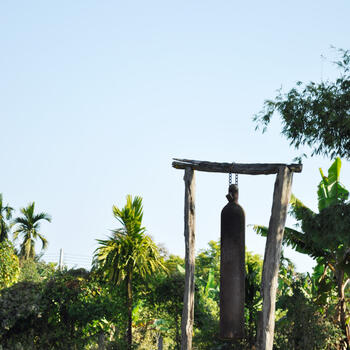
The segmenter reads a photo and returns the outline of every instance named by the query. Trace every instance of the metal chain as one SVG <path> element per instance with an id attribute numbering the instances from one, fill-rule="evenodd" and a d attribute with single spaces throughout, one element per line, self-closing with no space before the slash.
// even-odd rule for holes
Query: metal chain
<path id="1" fill-rule="evenodd" d="M 238 188 L 238 175 L 239 174 L 235 173 L 235 184 Z M 232 174 L 230 171 L 229 176 L 229 187 L 232 183 Z M 234 164 L 233 162 L 232 165 Z"/>

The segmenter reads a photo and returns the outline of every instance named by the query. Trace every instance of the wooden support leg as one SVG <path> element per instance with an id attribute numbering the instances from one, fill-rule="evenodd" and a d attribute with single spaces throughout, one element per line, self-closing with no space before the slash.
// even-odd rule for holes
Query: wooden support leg
<path id="1" fill-rule="evenodd" d="M 182 334 L 181 341 L 181 350 L 192 350 L 192 338 L 194 315 L 194 281 L 195 259 L 195 182 L 194 171 L 190 167 L 186 167 L 184 176 L 185 188 L 185 198 L 184 221 L 185 251 L 185 284 L 184 301 L 181 325 L 181 330 Z"/>
<path id="2" fill-rule="evenodd" d="M 265 251 L 263 267 L 261 290 L 263 299 L 263 311 L 258 325 L 257 340 L 257 350 L 272 350 L 273 344 L 275 320 L 275 306 L 277 285 L 281 251 L 283 237 L 288 205 L 290 200 L 293 172 L 289 170 L 287 166 L 281 166 L 277 175 L 274 189 L 273 202 Z"/>

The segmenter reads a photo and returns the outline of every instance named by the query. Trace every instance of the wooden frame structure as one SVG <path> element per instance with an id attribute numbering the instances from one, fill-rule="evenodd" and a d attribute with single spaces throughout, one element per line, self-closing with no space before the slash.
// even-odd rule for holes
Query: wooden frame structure
<path id="1" fill-rule="evenodd" d="M 288 204 L 290 199 L 293 174 L 302 172 L 302 164 L 275 164 L 267 163 L 263 164 L 221 163 L 183 159 L 174 159 L 172 166 L 177 169 L 183 169 L 185 186 L 184 221 L 185 251 L 185 283 L 184 302 L 181 326 L 181 350 L 191 350 L 194 315 L 194 281 L 195 259 L 195 171 L 260 175 L 277 174 L 274 187 L 273 201 L 265 250 L 261 286 L 261 290 L 263 301 L 263 311 L 258 323 L 257 342 L 257 350 L 272 350 L 275 324 L 275 304 L 280 257 Z"/>

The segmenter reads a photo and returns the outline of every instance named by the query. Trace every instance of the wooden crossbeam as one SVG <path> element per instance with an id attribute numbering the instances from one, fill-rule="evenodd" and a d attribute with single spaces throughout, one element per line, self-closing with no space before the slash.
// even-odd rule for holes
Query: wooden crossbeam
<path id="1" fill-rule="evenodd" d="M 184 159 L 180 159 L 174 158 L 172 164 L 173 167 L 177 169 L 185 169 L 189 167 L 194 170 L 200 171 L 211 172 L 228 173 L 232 173 L 252 175 L 260 175 L 277 174 L 280 168 L 284 166 L 288 168 L 292 172 L 300 173 L 302 170 L 302 164 L 293 164 L 271 163 L 224 163 L 204 161 Z"/>

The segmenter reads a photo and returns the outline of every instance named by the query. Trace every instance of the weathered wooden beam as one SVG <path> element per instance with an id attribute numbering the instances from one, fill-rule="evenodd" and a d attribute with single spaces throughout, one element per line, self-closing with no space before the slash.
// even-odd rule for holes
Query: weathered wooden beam
<path id="1" fill-rule="evenodd" d="M 195 178 L 193 169 L 191 167 L 187 167 L 184 174 L 185 190 L 184 226 L 185 246 L 185 284 L 184 301 L 181 325 L 181 350 L 192 350 L 192 339 L 194 316 L 194 281 L 195 259 Z"/>
<path id="2" fill-rule="evenodd" d="M 177 169 L 185 169 L 189 167 L 194 170 L 201 171 L 209 172 L 232 173 L 254 175 L 266 174 L 265 175 L 271 174 L 278 173 L 280 167 L 286 166 L 290 171 L 300 173 L 302 170 L 302 164 L 291 164 L 269 163 L 221 163 L 215 162 L 203 161 L 184 159 L 180 159 L 174 158 L 173 160 L 172 166 Z"/>
<path id="3" fill-rule="evenodd" d="M 257 350 L 272 350 L 273 346 L 275 319 L 275 306 L 277 285 L 282 243 L 287 213 L 288 204 L 290 199 L 292 183 L 293 173 L 287 166 L 281 166 L 276 177 L 274 190 L 272 210 L 270 219 L 267 239 L 265 249 L 262 277 L 261 289 L 263 300 L 263 308 L 261 317 L 258 324 L 257 341 Z"/>

